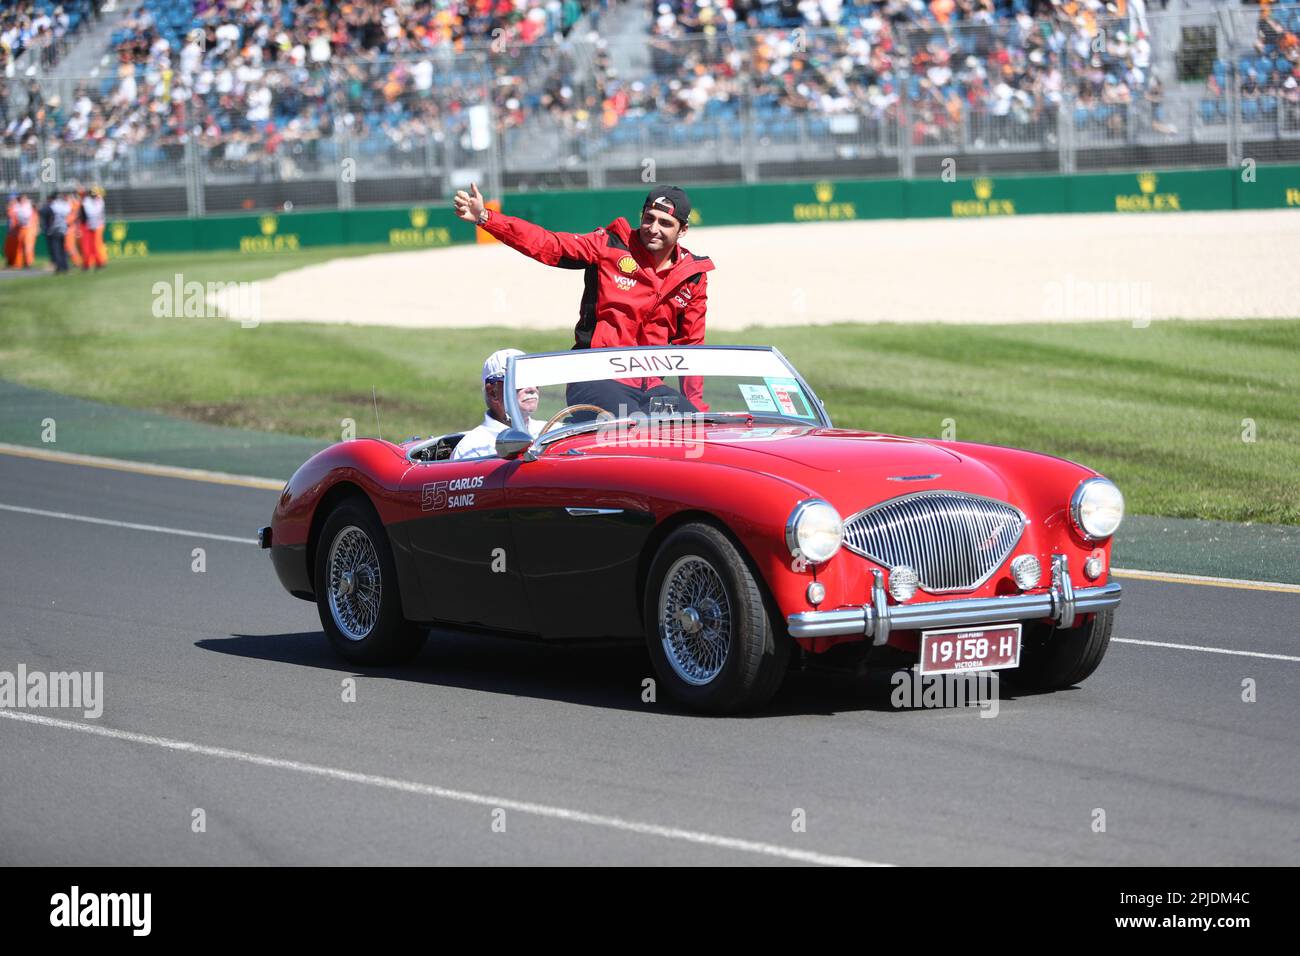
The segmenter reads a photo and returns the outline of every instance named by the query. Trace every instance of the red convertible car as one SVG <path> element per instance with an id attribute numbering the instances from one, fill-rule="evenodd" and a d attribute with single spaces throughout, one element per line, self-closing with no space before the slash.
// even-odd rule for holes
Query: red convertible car
<path id="1" fill-rule="evenodd" d="M 301 466 L 281 494 L 270 526 L 258 535 L 287 591 L 317 604 L 325 633 L 344 659 L 361 664 L 408 660 L 420 650 L 430 626 L 554 641 L 644 640 L 661 684 L 688 707 L 713 713 L 752 709 L 769 700 L 792 665 L 832 661 L 859 666 L 911 664 L 924 676 L 1002 670 L 1022 687 L 1056 689 L 1091 675 L 1105 653 L 1122 588 L 1109 580 L 1110 541 L 1123 516 L 1123 498 L 1114 484 L 1081 464 L 995 445 L 910 438 L 832 427 L 822 400 L 773 347 L 695 347 L 581 350 L 513 357 L 507 367 L 504 394 L 509 422 L 525 422 L 517 394 L 537 390 L 540 434 L 509 426 L 498 435 L 495 456 L 455 459 L 458 433 L 401 443 L 356 438 L 325 449 Z M 615 381 L 654 399 L 613 408 L 570 404 L 567 397 Z M 704 385 L 698 408 L 679 391 L 684 376 Z"/>

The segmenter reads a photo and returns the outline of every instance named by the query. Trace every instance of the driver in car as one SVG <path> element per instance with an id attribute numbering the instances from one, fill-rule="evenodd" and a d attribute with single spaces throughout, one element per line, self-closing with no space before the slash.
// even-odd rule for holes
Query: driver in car
<path id="1" fill-rule="evenodd" d="M 451 460 L 496 456 L 497 436 L 509 427 L 510 423 L 505 410 L 504 393 L 507 359 L 512 356 L 521 356 L 526 354 L 519 349 L 507 348 L 492 353 L 483 363 L 482 378 L 486 411 L 483 423 L 466 433 L 454 449 Z M 531 418 L 538 406 L 540 394 L 535 387 L 517 389 L 517 402 L 528 419 L 528 430 L 535 438 L 544 426 L 546 421 Z"/>

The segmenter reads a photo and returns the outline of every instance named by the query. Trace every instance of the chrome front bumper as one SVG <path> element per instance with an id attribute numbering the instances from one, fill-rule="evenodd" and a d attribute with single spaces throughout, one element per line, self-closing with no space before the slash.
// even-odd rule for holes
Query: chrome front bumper
<path id="1" fill-rule="evenodd" d="M 791 637 L 804 638 L 844 635 L 862 635 L 871 637 L 874 645 L 885 645 L 892 631 L 967 626 L 1021 620 L 1051 619 L 1061 628 L 1073 627 L 1077 615 L 1112 609 L 1120 604 L 1122 588 L 1119 583 L 1109 583 L 1098 587 L 1075 589 L 1069 579 L 1067 556 L 1058 554 L 1052 556 L 1052 584 L 1047 593 L 929 602 L 912 605 L 889 605 L 881 571 L 875 569 L 871 604 L 854 608 L 796 613 L 786 618 Z"/>

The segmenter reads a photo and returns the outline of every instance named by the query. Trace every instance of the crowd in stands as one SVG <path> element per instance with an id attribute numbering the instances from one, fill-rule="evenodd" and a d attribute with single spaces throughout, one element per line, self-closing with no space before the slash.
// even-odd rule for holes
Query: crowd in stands
<path id="1" fill-rule="evenodd" d="M 1241 102 L 1241 117 L 1244 122 L 1276 122 L 1280 111 L 1284 127 L 1292 133 L 1300 128 L 1300 5 L 1264 7 L 1261 11 L 1252 50 L 1232 64 L 1222 59 L 1216 59 L 1206 83 L 1206 94 L 1200 101 L 1201 118 L 1205 123 L 1226 122 L 1228 111 L 1228 89 L 1231 82 L 1231 67 L 1235 64 Z"/>
<path id="2" fill-rule="evenodd" d="M 1160 87 L 1151 74 L 1152 45 L 1141 20 L 1119 6 L 1095 0 L 872 0 L 652 0 L 653 81 L 625 89 L 615 80 L 613 119 L 654 115 L 679 120 L 733 117 L 746 90 L 753 96 L 757 113 L 777 120 L 804 115 L 825 118 L 843 114 L 898 120 L 904 99 L 915 144 L 943 143 L 961 135 L 961 125 L 974 116 L 991 139 L 1041 142 L 1044 128 L 1053 125 L 1068 84 L 1075 98 L 1075 124 L 1123 136 L 1128 105 L 1145 100 L 1153 126 L 1159 128 Z"/>
<path id="3" fill-rule="evenodd" d="M 311 153 L 316 143 L 333 139 L 339 123 L 366 149 L 418 150 L 427 137 L 461 136 L 468 125 L 467 108 L 490 97 L 504 128 L 524 122 L 527 87 L 545 88 L 552 52 L 539 41 L 565 36 L 585 13 L 584 5 L 607 0 L 411 0 L 407 2 L 304 0 L 148 0 L 131 8 L 112 37 L 112 65 L 98 79 L 79 85 L 67 100 L 30 89 L 24 109 L 0 118 L 9 153 L 40 131 L 56 130 L 60 149 L 79 165 L 111 168 L 133 150 L 144 165 L 176 161 L 191 138 L 208 150 L 213 171 L 261 167 Z"/>
<path id="4" fill-rule="evenodd" d="M 98 17 L 101 0 L 61 0 L 57 4 L 49 0 L 10 0 L 0 6 L 0 75 L 8 75 L 19 57 L 29 51 L 36 51 L 37 65 L 44 71 L 54 67 L 67 48 L 69 37 L 86 21 Z"/>

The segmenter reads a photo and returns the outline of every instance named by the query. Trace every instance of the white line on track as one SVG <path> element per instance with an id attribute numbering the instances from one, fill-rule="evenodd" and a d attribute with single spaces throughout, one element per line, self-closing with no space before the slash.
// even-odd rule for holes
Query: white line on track
<path id="1" fill-rule="evenodd" d="M 1300 656 L 1296 656 L 1192 645 L 1131 639 L 1111 638 L 1112 643 L 1120 643 L 1181 650 L 1185 650 L 1286 661 L 1300 662 Z"/>
<path id="2" fill-rule="evenodd" d="M 681 841 L 723 849 L 776 857 L 797 862 L 835 866 L 886 866 L 890 865 L 844 856 L 830 855 L 778 845 L 641 822 L 542 804 L 502 798 L 397 779 L 137 733 L 0 708 L 0 717 L 176 751 L 224 759 L 436 798 L 502 809 L 569 822 L 604 827 L 621 831 Z"/>
<path id="3" fill-rule="evenodd" d="M 245 544 L 257 544 L 256 538 L 245 538 L 219 534 L 128 522 L 6 504 L 0 503 L 0 510 L 32 515 L 56 518 L 137 530 Z"/>

